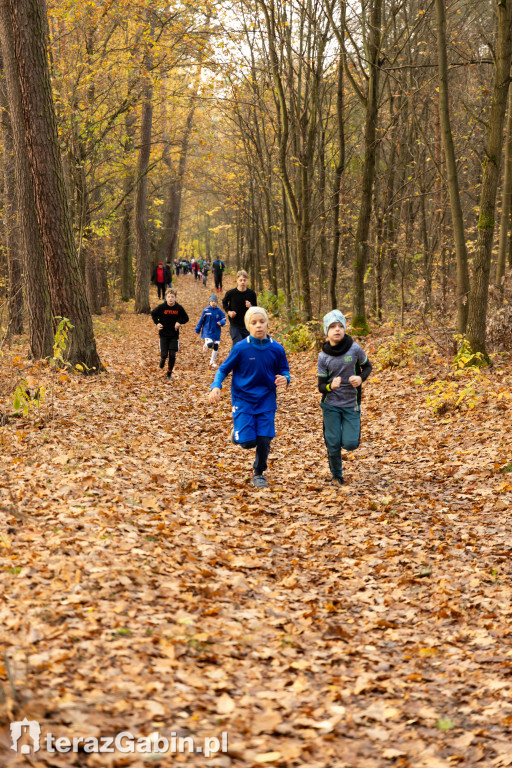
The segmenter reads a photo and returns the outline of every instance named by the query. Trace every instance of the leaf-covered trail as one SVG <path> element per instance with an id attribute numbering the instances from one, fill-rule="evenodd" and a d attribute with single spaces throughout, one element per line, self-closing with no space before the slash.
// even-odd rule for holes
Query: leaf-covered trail
<path id="1" fill-rule="evenodd" d="M 0 660 L 0 765 L 147 765 L 141 755 L 48 755 L 42 750 L 34 761 L 10 751 L 9 721 L 27 716 L 59 736 L 109 735 L 120 731 L 205 736 L 229 733 L 229 753 L 209 761 L 184 754 L 161 759 L 162 766 L 174 763 L 250 766 L 264 762 L 286 766 L 379 768 L 386 765 L 434 768 L 453 765 L 511 765 L 512 679 L 509 524 L 512 501 L 510 475 L 500 471 L 510 458 L 511 412 L 488 402 L 485 411 L 439 420 L 426 411 L 423 393 L 412 385 L 417 371 L 402 368 L 373 374 L 365 386 L 362 445 L 344 461 L 347 484 L 339 491 L 328 485 L 314 355 L 291 355 L 292 388 L 280 395 L 277 428 L 268 475 L 272 488 L 258 492 L 248 484 L 252 455 L 231 445 L 229 387 L 215 410 L 205 402 L 212 376 L 193 329 L 210 291 L 181 276 L 178 297 L 192 319 L 183 330 L 173 386 L 168 388 L 158 368 L 157 333 L 150 318 L 127 314 L 97 318 L 98 344 L 109 374 L 57 384 L 54 425 L 38 429 L 30 420 L 1 427 L 0 552 L 2 556 L 0 638 L 8 664 Z M 230 349 L 224 330 L 220 358 Z"/>

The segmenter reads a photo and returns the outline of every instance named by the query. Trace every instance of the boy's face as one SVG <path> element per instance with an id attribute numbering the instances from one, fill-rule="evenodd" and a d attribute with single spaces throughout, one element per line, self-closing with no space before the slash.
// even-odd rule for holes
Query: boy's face
<path id="1" fill-rule="evenodd" d="M 250 335 L 256 338 L 260 339 L 266 337 L 268 332 L 268 324 L 266 320 L 262 314 L 256 313 L 250 317 L 249 324 L 249 329 Z"/>
<path id="2" fill-rule="evenodd" d="M 175 305 L 176 299 L 175 295 L 171 293 L 167 293 L 166 296 L 166 301 L 169 306 Z"/>
<path id="3" fill-rule="evenodd" d="M 248 282 L 248 278 L 244 276 L 239 276 L 237 279 L 237 286 L 238 290 L 243 291 L 247 289 Z"/>
<path id="4" fill-rule="evenodd" d="M 345 330 L 343 324 L 339 322 L 330 325 L 327 332 L 327 338 L 329 342 L 333 347 L 342 341 L 345 335 Z"/>
<path id="5" fill-rule="evenodd" d="M 216 308 L 218 305 L 217 306 L 217 301 L 211 300 L 209 303 L 212 308 Z"/>

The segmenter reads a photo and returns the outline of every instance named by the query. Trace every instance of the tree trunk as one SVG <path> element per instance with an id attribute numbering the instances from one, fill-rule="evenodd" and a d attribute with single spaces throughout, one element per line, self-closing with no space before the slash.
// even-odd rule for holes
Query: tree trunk
<path id="1" fill-rule="evenodd" d="M 28 325 L 29 351 L 31 358 L 40 359 L 49 356 L 52 350 L 53 340 L 49 293 L 44 259 L 35 206 L 33 185 L 25 145 L 24 127 L 21 94 L 14 48 L 14 42 L 8 0 L 0 0 L 0 39 L 6 83 L 6 88 L 13 134 L 16 186 L 16 195 L 18 203 L 18 223 L 20 227 L 20 241 Z"/>
<path id="2" fill-rule="evenodd" d="M 153 88 L 150 72 L 151 66 L 151 54 L 148 50 L 144 59 L 145 74 L 142 97 L 141 139 L 138 164 L 138 175 L 134 216 L 135 224 L 136 258 L 135 313 L 147 314 L 150 312 L 149 290 L 150 278 L 150 247 L 147 217 L 147 178 L 151 148 L 153 105 L 152 106 Z M 150 19 L 150 38 L 152 38 L 154 24 L 151 8 L 147 12 Z"/>
<path id="3" fill-rule="evenodd" d="M 164 262 L 168 260 L 173 262 L 178 253 L 179 231 L 184 180 L 188 154 L 189 140 L 193 125 L 193 120 L 196 107 L 193 102 L 188 114 L 182 139 L 176 179 L 171 179 L 169 185 L 169 198 L 166 225 L 160 247 L 160 259 Z"/>
<path id="4" fill-rule="evenodd" d="M 509 87 L 509 94 L 508 113 L 506 137 L 505 152 L 504 174 L 501 211 L 500 230 L 498 256 L 496 271 L 496 283 L 500 291 L 501 299 L 503 301 L 506 262 L 509 243 L 510 221 L 512 210 L 512 88 Z"/>
<path id="5" fill-rule="evenodd" d="M 123 154 L 125 166 L 125 172 L 123 186 L 123 211 L 120 232 L 120 267 L 121 295 L 122 301 L 128 301 L 134 297 L 134 287 L 132 253 L 132 231 L 131 227 L 133 211 L 133 199 L 134 171 L 131 157 L 134 143 L 136 118 L 133 111 L 126 111 L 125 116 L 125 122 L 126 138 L 123 149 Z"/>
<path id="6" fill-rule="evenodd" d="M 44 20 L 39 0 L 9 0 L 9 4 L 23 111 L 25 142 L 34 189 L 36 210 L 49 284 L 51 305 L 54 315 L 68 318 L 73 325 L 68 353 L 70 364 L 84 364 L 87 370 L 100 371 L 101 364 L 96 348 L 91 317 L 77 258 L 67 200 L 48 62 Z"/>
<path id="7" fill-rule="evenodd" d="M 498 28 L 498 38 L 496 48 L 495 71 L 486 150 L 486 158 L 483 171 L 476 251 L 473 263 L 473 273 L 466 336 L 466 343 L 472 353 L 482 353 L 487 360 L 486 343 L 486 325 L 489 281 L 495 218 L 495 207 L 503 140 L 503 133 L 508 93 L 512 55 L 512 0 L 502 0 L 497 6 Z"/>
<path id="8" fill-rule="evenodd" d="M 14 148 L 11 122 L 7 104 L 7 97 L 3 72 L 0 85 L 1 132 L 2 136 L 4 185 L 4 216 L 5 240 L 7 255 L 8 277 L 8 334 L 23 334 L 23 307 L 22 274 L 20 255 L 20 239 L 18 235 L 17 210 L 18 210 L 15 185 Z"/>
<path id="9" fill-rule="evenodd" d="M 341 215 L 342 193 L 342 181 L 345 168 L 345 146 L 343 78 L 344 66 L 343 55 L 341 51 L 338 66 L 337 101 L 337 123 L 339 151 L 338 161 L 336 165 L 332 198 L 333 222 L 333 240 L 329 280 L 329 308 L 334 310 L 337 306 L 337 289 L 338 267 L 341 237 Z M 345 2 L 342 3 L 343 21 L 345 13 Z"/>
<path id="10" fill-rule="evenodd" d="M 368 51 L 368 89 L 366 103 L 365 134 L 364 140 L 365 154 L 362 178 L 362 194 L 354 246 L 355 250 L 353 273 L 353 302 L 352 329 L 356 335 L 363 335 L 369 332 L 365 303 L 365 287 L 364 282 L 368 258 L 369 245 L 368 240 L 372 207 L 373 189 L 375 174 L 376 142 L 376 133 L 378 113 L 379 56 L 381 35 L 381 22 L 382 0 L 373 0 L 370 27 Z"/>
<path id="11" fill-rule="evenodd" d="M 436 12 L 439 83 L 439 114 L 447 172 L 448 188 L 455 246 L 457 270 L 456 302 L 457 304 L 458 332 L 463 335 L 466 330 L 468 311 L 469 277 L 463 215 L 460 197 L 456 159 L 450 121 L 446 37 L 445 0 L 435 0 Z"/>

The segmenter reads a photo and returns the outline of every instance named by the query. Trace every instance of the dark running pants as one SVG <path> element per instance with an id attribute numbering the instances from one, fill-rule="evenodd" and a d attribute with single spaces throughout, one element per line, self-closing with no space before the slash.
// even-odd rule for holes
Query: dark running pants
<path id="1" fill-rule="evenodd" d="M 168 357 L 168 372 L 172 372 L 175 364 L 177 347 L 177 340 L 174 338 L 169 338 L 160 336 L 160 352 L 161 358 L 160 367 L 163 368 Z"/>
<path id="2" fill-rule="evenodd" d="M 214 276 L 215 288 L 218 289 L 222 290 L 222 273 L 220 273 L 214 272 Z"/>
<path id="3" fill-rule="evenodd" d="M 339 408 L 323 402 L 321 406 L 323 413 L 323 431 L 331 473 L 334 478 L 342 479 L 342 466 L 341 449 L 352 451 L 359 447 L 361 428 L 361 417 L 360 410 L 355 411 L 354 408 Z"/>
<path id="4" fill-rule="evenodd" d="M 249 449 L 256 448 L 255 459 L 253 466 L 255 476 L 256 475 L 261 475 L 267 470 L 267 462 L 270 451 L 272 437 L 258 436 L 255 440 L 239 443 L 240 446 L 245 449 Z"/>
<path id="5" fill-rule="evenodd" d="M 231 324 L 230 327 L 230 334 L 232 341 L 232 346 L 246 338 L 250 335 L 246 328 L 244 328 Z"/>

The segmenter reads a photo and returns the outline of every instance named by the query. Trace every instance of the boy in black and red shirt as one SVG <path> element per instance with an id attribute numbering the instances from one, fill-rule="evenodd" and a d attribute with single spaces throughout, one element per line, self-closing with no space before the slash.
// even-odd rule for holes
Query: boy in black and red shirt
<path id="1" fill-rule="evenodd" d="M 176 302 L 177 291 L 174 289 L 168 289 L 165 296 L 166 301 L 152 310 L 151 316 L 159 331 L 160 349 L 160 368 L 163 368 L 168 356 L 168 364 L 167 377 L 168 383 L 171 383 L 172 373 L 174 367 L 176 354 L 179 350 L 179 330 L 180 326 L 186 324 L 189 320 L 188 315 L 183 307 Z"/>

